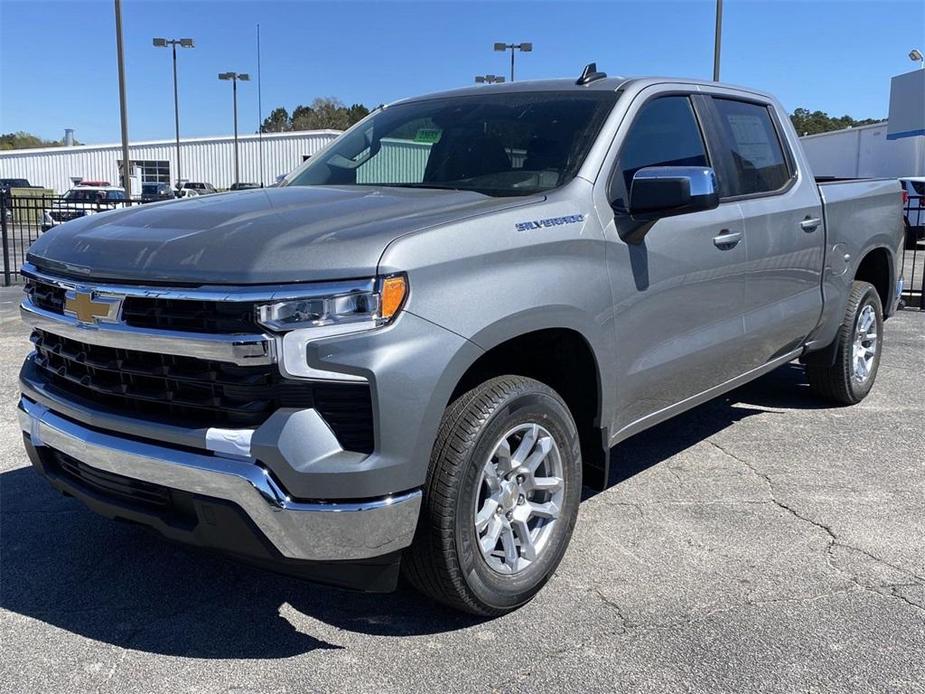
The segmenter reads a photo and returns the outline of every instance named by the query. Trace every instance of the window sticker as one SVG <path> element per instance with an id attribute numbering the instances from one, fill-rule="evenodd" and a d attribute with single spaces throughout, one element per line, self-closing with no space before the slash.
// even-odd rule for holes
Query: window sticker
<path id="1" fill-rule="evenodd" d="M 414 142 L 434 144 L 440 141 L 442 130 L 434 128 L 422 128 L 417 130 L 414 138 Z"/>
<path id="2" fill-rule="evenodd" d="M 772 166 L 776 163 L 768 136 L 760 116 L 743 114 L 728 114 L 726 118 L 736 142 L 739 154 L 750 162 L 757 168 Z"/>

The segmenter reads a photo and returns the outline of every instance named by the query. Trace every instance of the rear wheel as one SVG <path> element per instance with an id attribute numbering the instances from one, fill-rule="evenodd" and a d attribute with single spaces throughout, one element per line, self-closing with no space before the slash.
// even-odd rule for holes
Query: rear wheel
<path id="1" fill-rule="evenodd" d="M 806 365 L 806 372 L 811 388 L 819 395 L 840 404 L 850 405 L 861 401 L 871 391 L 878 369 L 882 350 L 883 328 L 882 305 L 877 291 L 870 283 L 854 281 L 843 321 L 838 333 L 835 361 L 832 366 Z"/>
<path id="2" fill-rule="evenodd" d="M 505 376 L 488 380 L 458 398 L 445 413 L 433 451 L 416 538 L 403 564 L 404 574 L 416 588 L 444 604 L 479 615 L 497 616 L 525 604 L 540 590 L 558 566 L 568 544 L 577 515 L 581 488 L 581 463 L 578 433 L 570 412 L 558 394 L 540 382 L 519 376 Z"/>

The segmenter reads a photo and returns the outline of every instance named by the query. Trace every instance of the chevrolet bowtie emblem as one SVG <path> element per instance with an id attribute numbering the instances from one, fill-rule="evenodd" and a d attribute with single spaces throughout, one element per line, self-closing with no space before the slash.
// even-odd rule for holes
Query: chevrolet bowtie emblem
<path id="1" fill-rule="evenodd" d="M 93 292 L 89 290 L 69 290 L 66 294 L 64 308 L 65 315 L 73 316 L 82 323 L 92 324 L 98 322 L 117 322 L 121 301 L 121 297 L 110 297 L 102 296 L 94 298 Z"/>

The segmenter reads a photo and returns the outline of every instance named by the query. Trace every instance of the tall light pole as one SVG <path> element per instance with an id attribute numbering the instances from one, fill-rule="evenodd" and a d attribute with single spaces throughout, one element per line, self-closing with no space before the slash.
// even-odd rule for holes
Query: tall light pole
<path id="1" fill-rule="evenodd" d="M 715 32 L 714 39 L 714 54 L 713 77 L 713 81 L 719 82 L 720 77 L 720 63 L 721 43 L 723 4 L 723 0 L 716 0 Z"/>
<path id="2" fill-rule="evenodd" d="M 123 160 L 122 183 L 126 196 L 131 196 L 130 183 L 130 168 L 128 138 L 126 94 L 123 40 L 121 5 L 121 0 L 114 0 L 115 24 L 120 105 L 121 132 Z"/>
<path id="3" fill-rule="evenodd" d="M 153 38 L 153 45 L 156 47 L 165 47 L 169 46 L 172 48 L 173 78 L 175 117 L 176 161 L 176 186 L 179 190 L 181 175 L 179 123 L 178 96 L 177 63 L 177 56 L 176 49 L 178 45 L 183 48 L 194 48 L 194 41 L 190 38 L 175 39 Z"/>
<path id="4" fill-rule="evenodd" d="M 487 74 L 485 75 L 479 75 L 475 76 L 475 83 L 483 84 L 484 83 L 488 84 L 497 83 L 505 83 L 505 77 L 491 74 Z"/>
<path id="5" fill-rule="evenodd" d="M 234 143 L 234 180 L 235 184 L 240 183 L 239 172 L 238 133 L 237 116 L 237 81 L 250 81 L 249 73 L 224 72 L 218 75 L 219 80 L 230 80 L 233 84 Z"/>
<path id="6" fill-rule="evenodd" d="M 501 42 L 496 42 L 494 45 L 494 50 L 498 52 L 503 52 L 507 50 L 511 50 L 511 67 L 510 80 L 514 82 L 514 71 L 515 51 L 519 50 L 523 52 L 532 52 L 533 48 L 533 43 L 527 42 L 516 44 L 509 44 Z"/>

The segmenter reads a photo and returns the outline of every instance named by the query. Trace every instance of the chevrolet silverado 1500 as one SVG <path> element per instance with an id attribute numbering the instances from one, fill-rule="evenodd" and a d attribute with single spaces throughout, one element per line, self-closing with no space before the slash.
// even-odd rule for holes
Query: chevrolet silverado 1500
<path id="1" fill-rule="evenodd" d="M 526 603 L 554 573 L 577 520 L 582 485 L 606 486 L 612 446 L 628 437 L 793 360 L 801 360 L 812 389 L 835 404 L 855 404 L 868 394 L 878 371 L 885 318 L 895 310 L 900 293 L 901 193 L 897 180 L 815 182 L 786 113 L 774 98 L 758 91 L 684 79 L 614 79 L 587 68 L 581 78 L 474 87 L 402 101 L 374 112 L 288 176 L 279 187 L 157 203 L 75 219 L 42 236 L 29 251 L 22 313 L 35 347 L 22 368 L 19 410 L 25 445 L 34 466 L 53 486 L 106 516 L 152 526 L 170 538 L 221 550 L 239 558 L 332 584 L 379 591 L 393 588 L 401 570 L 419 590 L 458 609 L 494 616 Z"/>

